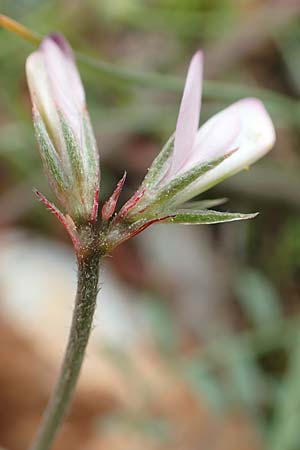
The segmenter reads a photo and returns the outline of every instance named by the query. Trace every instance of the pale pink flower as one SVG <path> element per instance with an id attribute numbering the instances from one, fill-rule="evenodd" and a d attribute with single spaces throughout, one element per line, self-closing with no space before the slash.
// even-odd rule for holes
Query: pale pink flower
<path id="1" fill-rule="evenodd" d="M 121 209 L 117 216 L 112 221 L 109 237 L 113 246 L 142 231 L 154 222 L 194 224 L 209 224 L 254 218 L 256 214 L 244 214 L 213 211 L 207 208 L 221 204 L 223 199 L 184 203 L 230 176 L 248 167 L 267 153 L 274 146 L 275 134 L 273 124 L 265 108 L 260 100 L 253 98 L 248 98 L 237 101 L 211 118 L 199 128 L 202 88 L 203 62 L 202 52 L 198 51 L 191 59 L 178 116 L 175 132 L 151 165 L 143 182 L 138 190 Z M 113 204 L 119 193 L 119 187 L 112 196 Z"/>
<path id="2" fill-rule="evenodd" d="M 42 157 L 46 172 L 58 198 L 68 213 L 79 220 L 90 218 L 95 212 L 95 201 L 99 187 L 99 155 L 86 107 L 85 95 L 81 80 L 75 62 L 73 52 L 67 41 L 60 34 L 53 34 L 44 38 L 38 50 L 34 52 L 26 59 L 26 73 L 33 106 L 33 117 Z"/>
<path id="3" fill-rule="evenodd" d="M 208 120 L 199 128 L 201 104 L 203 64 L 202 52 L 198 51 L 193 57 L 190 64 L 185 85 L 174 136 L 168 145 L 173 147 L 168 152 L 168 157 L 162 162 L 162 152 L 153 163 L 142 185 L 144 192 L 143 199 L 130 211 L 130 215 L 142 209 L 144 211 L 147 206 L 155 204 L 162 191 L 165 191 L 185 177 L 197 170 L 202 165 L 213 163 L 210 168 L 202 173 L 173 196 L 168 196 L 168 203 L 173 207 L 182 203 L 205 191 L 226 178 L 248 167 L 263 156 L 273 147 L 275 140 L 275 133 L 272 121 L 261 101 L 255 98 L 245 98 L 234 103 Z M 156 207 L 160 208 L 162 204 L 159 200 Z"/>
<path id="4" fill-rule="evenodd" d="M 125 203 L 116 215 L 115 210 L 119 196 L 124 185 L 126 174 L 121 179 L 112 195 L 104 204 L 101 211 L 100 235 L 106 252 L 129 238 L 139 233 L 153 223 L 160 222 L 195 224 L 224 222 L 252 218 L 257 214 L 224 213 L 206 209 L 221 204 L 219 200 L 197 202 L 185 204 L 185 202 L 226 178 L 249 166 L 270 150 L 275 142 L 275 134 L 272 122 L 262 103 L 258 99 L 250 98 L 238 101 L 214 116 L 199 128 L 202 90 L 203 56 L 199 50 L 193 57 L 189 67 L 178 117 L 175 132 L 152 164 L 142 184 L 135 194 Z M 61 213 L 38 192 L 38 196 L 68 229 L 75 246 L 79 247 L 78 226 L 88 223 L 94 224 L 98 221 L 99 165 L 97 148 L 86 108 L 84 91 L 71 48 L 61 35 L 56 34 L 45 37 L 39 49 L 27 58 L 26 70 L 33 106 L 33 117 L 42 158 L 51 185 L 64 208 L 65 215 Z"/>

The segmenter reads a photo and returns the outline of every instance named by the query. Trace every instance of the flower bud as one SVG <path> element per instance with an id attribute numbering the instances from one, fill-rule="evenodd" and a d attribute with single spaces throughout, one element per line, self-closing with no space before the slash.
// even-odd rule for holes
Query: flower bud
<path id="1" fill-rule="evenodd" d="M 95 213 L 95 204 L 98 200 L 99 184 L 99 157 L 95 139 L 86 106 L 84 91 L 78 71 L 76 67 L 72 50 L 64 37 L 58 34 L 53 34 L 44 38 L 38 50 L 31 54 L 26 60 L 26 73 L 33 106 L 33 119 L 45 171 L 51 186 L 64 209 L 75 221 L 82 222 L 89 220 Z"/>

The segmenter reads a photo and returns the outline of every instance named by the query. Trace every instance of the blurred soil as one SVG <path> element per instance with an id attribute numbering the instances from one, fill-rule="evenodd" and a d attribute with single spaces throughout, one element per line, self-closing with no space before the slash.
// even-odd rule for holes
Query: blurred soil
<path id="1" fill-rule="evenodd" d="M 202 449 L 219 450 L 258 450 L 260 446 L 245 418 L 233 413 L 226 415 L 226 419 L 216 418 L 203 403 L 196 399 L 184 382 L 167 369 L 157 353 L 143 351 L 132 356 L 135 375 L 130 377 L 116 365 L 105 354 L 101 355 L 104 370 L 94 370 L 94 381 L 84 374 L 70 414 L 56 445 L 54 450 L 126 450 L 155 449 L 198 450 Z M 0 434 L 0 444 L 10 450 L 23 450 L 28 444 L 39 422 L 41 412 L 45 406 L 57 367 L 47 361 L 47 355 L 36 347 L 29 337 L 15 328 L 10 322 L 1 318 L 0 325 Z M 143 428 L 142 417 L 151 422 L 152 417 L 161 422 L 162 426 L 157 428 L 157 431 Z M 123 416 L 127 417 L 123 425 L 118 418 Z M 45 349 L 52 343 L 44 342 Z M 115 421 L 108 420 L 115 417 Z M 141 382 L 143 386 L 141 395 Z"/>

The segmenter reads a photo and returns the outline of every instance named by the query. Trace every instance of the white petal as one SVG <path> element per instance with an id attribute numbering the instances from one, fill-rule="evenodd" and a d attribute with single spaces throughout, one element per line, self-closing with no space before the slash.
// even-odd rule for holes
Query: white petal
<path id="1" fill-rule="evenodd" d="M 76 135 L 81 141 L 81 115 L 85 107 L 85 96 L 80 77 L 73 59 L 73 53 L 66 40 L 60 34 L 54 34 L 44 39 L 41 45 L 41 51 L 44 57 L 47 73 L 55 103 L 61 111 L 66 117 L 67 121 L 71 126 Z"/>
<path id="2" fill-rule="evenodd" d="M 184 90 L 176 126 L 175 136 L 174 151 L 170 170 L 166 178 L 171 179 L 176 172 L 180 169 L 189 156 L 193 148 L 194 142 L 199 124 L 201 102 L 202 86 L 203 64 L 203 59 L 202 52 L 198 51 L 193 57 L 189 67 Z"/>
<path id="3" fill-rule="evenodd" d="M 215 168 L 201 177 L 190 187 L 180 194 L 176 200 L 177 205 L 207 190 L 211 187 L 230 176 L 248 167 L 267 153 L 273 146 L 275 142 L 275 132 L 273 124 L 269 115 L 261 102 L 254 98 L 249 98 L 238 101 L 217 115 L 217 120 L 220 126 L 221 133 L 217 138 L 218 145 L 215 148 L 221 153 L 225 152 L 225 147 L 221 145 L 222 135 L 225 140 L 230 137 L 230 133 L 224 133 L 224 129 L 232 123 L 232 118 L 236 113 L 239 125 L 239 131 L 229 143 L 229 147 L 227 151 L 238 149 L 237 151 Z M 206 141 L 201 139 L 201 153 L 206 151 L 202 146 Z M 219 121 L 220 117 L 222 118 L 222 127 Z M 219 131 L 215 129 L 216 135 Z M 209 149 L 206 153 L 209 154 Z"/>
<path id="4" fill-rule="evenodd" d="M 61 141 L 61 137 L 59 134 L 60 127 L 59 123 L 59 119 L 53 98 L 50 86 L 44 59 L 43 53 L 39 50 L 32 53 L 26 60 L 26 71 L 27 79 L 32 101 L 33 107 L 37 109 L 44 122 L 50 136 L 53 140 L 56 148 L 60 148 Z"/>
<path id="5" fill-rule="evenodd" d="M 232 106 L 218 113 L 208 120 L 205 124 L 201 126 L 197 134 L 192 152 L 189 158 L 180 170 L 178 174 L 183 173 L 197 164 L 215 159 L 224 155 L 230 150 L 234 149 L 242 127 L 242 122 L 239 111 L 232 104 Z"/>

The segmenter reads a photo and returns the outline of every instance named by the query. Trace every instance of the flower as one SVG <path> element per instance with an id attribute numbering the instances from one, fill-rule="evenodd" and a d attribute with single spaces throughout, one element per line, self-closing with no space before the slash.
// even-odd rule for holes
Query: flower
<path id="1" fill-rule="evenodd" d="M 95 219 L 97 213 L 99 186 L 99 158 L 96 143 L 86 107 L 85 95 L 79 74 L 76 67 L 72 50 L 64 37 L 58 34 L 53 34 L 44 38 L 38 50 L 34 52 L 26 59 L 26 72 L 33 108 L 33 118 L 43 164 L 50 183 L 56 195 L 66 212 L 76 224 Z"/>
<path id="2" fill-rule="evenodd" d="M 90 237 L 103 254 L 156 222 L 194 224 L 215 223 L 252 218 L 257 214 L 225 213 L 207 209 L 222 203 L 222 199 L 193 202 L 187 201 L 223 180 L 255 162 L 271 149 L 275 141 L 275 134 L 272 122 L 262 103 L 254 98 L 240 100 L 214 116 L 198 129 L 200 114 L 202 87 L 203 57 L 200 50 L 193 56 L 189 68 L 179 111 L 175 132 L 151 165 L 143 182 L 134 195 L 115 213 L 116 206 L 126 178 L 126 172 L 118 183 L 112 195 L 102 206 L 101 217 L 98 213 L 100 171 L 97 147 L 86 107 L 84 90 L 76 67 L 72 50 L 65 38 L 57 33 L 44 38 L 38 50 L 29 56 L 26 63 L 27 78 L 33 106 L 33 118 L 43 164 L 51 186 L 64 210 L 63 214 L 40 193 L 36 192 L 38 197 L 46 206 L 64 225 L 68 231 L 78 254 L 86 248 L 84 244 Z"/>
<path id="3" fill-rule="evenodd" d="M 188 71 L 175 132 L 152 164 L 141 186 L 131 199 L 125 204 L 115 219 L 111 231 L 111 240 L 117 242 L 138 233 L 151 224 L 159 221 L 190 224 L 213 223 L 252 218 L 257 214 L 223 213 L 206 209 L 220 203 L 218 200 L 184 203 L 230 176 L 249 166 L 266 154 L 273 147 L 275 140 L 275 132 L 271 119 L 261 101 L 255 98 L 248 98 L 240 100 L 215 115 L 198 129 L 200 114 L 202 87 L 203 57 L 199 50 L 192 58 Z M 131 232 L 126 231 L 130 223 Z"/>

